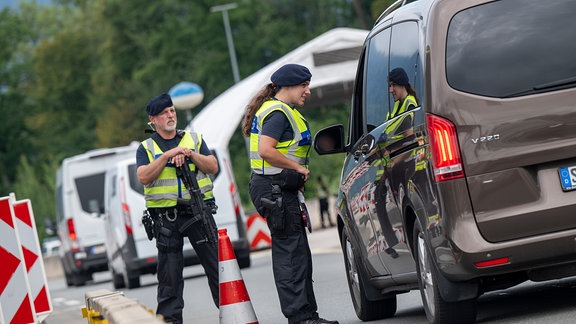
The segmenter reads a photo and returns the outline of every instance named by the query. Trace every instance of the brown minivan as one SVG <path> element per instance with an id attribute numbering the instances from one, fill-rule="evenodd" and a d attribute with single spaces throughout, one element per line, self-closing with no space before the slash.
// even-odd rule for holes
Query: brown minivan
<path id="1" fill-rule="evenodd" d="M 314 145 L 319 154 L 345 153 L 338 198 L 339 228 L 351 297 L 358 317 L 365 321 L 394 316 L 396 310 L 396 295 L 415 289 L 420 289 L 427 318 L 432 323 L 470 323 L 476 319 L 476 298 L 485 292 L 511 287 L 527 280 L 543 281 L 576 275 L 576 63 L 575 59 L 576 0 L 507 0 L 421 0 L 399 2 L 381 15 L 367 38 L 359 61 L 348 128 L 337 124 L 316 133 Z M 411 94 L 415 104 L 407 104 L 406 93 Z"/>

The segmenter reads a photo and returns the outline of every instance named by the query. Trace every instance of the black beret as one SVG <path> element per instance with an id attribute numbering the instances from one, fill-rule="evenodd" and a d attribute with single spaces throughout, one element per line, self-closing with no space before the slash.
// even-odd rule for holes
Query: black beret
<path id="1" fill-rule="evenodd" d="M 146 107 L 146 110 L 149 116 L 154 116 L 158 114 L 164 110 L 165 108 L 173 106 L 173 105 L 172 101 L 170 97 L 167 93 L 163 93 L 163 94 L 157 96 L 151 99 L 148 103 Z"/>
<path id="2" fill-rule="evenodd" d="M 400 68 L 394 68 L 389 74 L 389 81 L 394 83 L 398 85 L 405 86 L 409 84 L 408 76 L 407 75 L 404 69 Z"/>
<path id="3" fill-rule="evenodd" d="M 271 82 L 276 85 L 281 86 L 291 86 L 301 84 L 305 82 L 310 80 L 312 75 L 308 68 L 304 66 L 296 64 L 286 64 L 273 73 L 271 77 Z"/>

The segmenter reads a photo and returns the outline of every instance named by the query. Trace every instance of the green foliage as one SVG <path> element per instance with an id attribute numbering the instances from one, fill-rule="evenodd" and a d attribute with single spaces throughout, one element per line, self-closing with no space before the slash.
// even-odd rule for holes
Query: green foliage
<path id="1" fill-rule="evenodd" d="M 54 206 L 55 192 L 55 176 L 53 171 L 57 166 L 54 159 L 50 159 L 49 161 L 32 165 L 25 156 L 21 156 L 18 166 L 18 172 L 19 176 L 13 188 L 13 191 L 17 200 L 26 199 L 30 199 L 32 204 L 37 230 L 41 241 L 46 236 L 45 229 L 45 220 L 55 220 L 55 210 Z"/>

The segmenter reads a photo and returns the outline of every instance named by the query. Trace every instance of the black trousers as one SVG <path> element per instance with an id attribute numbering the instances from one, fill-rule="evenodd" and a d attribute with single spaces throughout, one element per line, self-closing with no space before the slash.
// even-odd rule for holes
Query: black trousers
<path id="1" fill-rule="evenodd" d="M 156 245 L 158 249 L 158 256 L 157 277 L 158 281 L 157 300 L 158 304 L 156 313 L 163 316 L 165 321 L 175 324 L 179 324 L 183 323 L 182 312 L 184 306 L 183 289 L 184 291 L 183 269 L 184 265 L 183 254 L 183 250 L 184 239 L 186 236 L 192 245 L 206 274 L 211 292 L 212 298 L 216 306 L 219 307 L 218 249 L 217 242 L 207 242 L 197 243 L 205 239 L 205 233 L 200 221 L 192 225 L 183 233 L 179 233 L 178 228 L 189 218 L 178 214 L 178 218 L 172 223 L 165 218 L 161 218 L 162 226 L 171 231 L 171 235 L 158 234 L 156 238 Z M 213 237 L 218 237 L 217 232 Z M 216 228 L 214 224 L 214 231 L 216 232 Z M 208 215 L 213 220 L 212 215 Z"/>
<path id="2" fill-rule="evenodd" d="M 313 288 L 312 271 L 312 258 L 306 233 L 299 210 L 299 205 L 296 192 L 290 192 L 282 191 L 282 198 L 285 210 L 286 226 L 284 231 L 271 231 L 272 242 L 271 246 L 274 278 L 282 312 L 290 324 L 304 320 L 318 318 L 317 305 Z M 272 200 L 272 180 L 264 176 L 252 175 L 250 183 L 250 195 L 254 205 L 259 213 L 266 217 L 274 217 L 268 213 L 262 205 L 261 198 L 266 198 Z M 269 225 L 272 222 L 267 219 Z"/>

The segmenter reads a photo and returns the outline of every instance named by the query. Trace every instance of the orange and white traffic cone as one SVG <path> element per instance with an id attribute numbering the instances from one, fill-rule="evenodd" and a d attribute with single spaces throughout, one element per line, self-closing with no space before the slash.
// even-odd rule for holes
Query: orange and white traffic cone
<path id="1" fill-rule="evenodd" d="M 236 323 L 241 324 L 259 324 L 247 291 L 229 238 L 226 229 L 219 229 L 218 234 L 219 276 L 220 324 Z"/>

